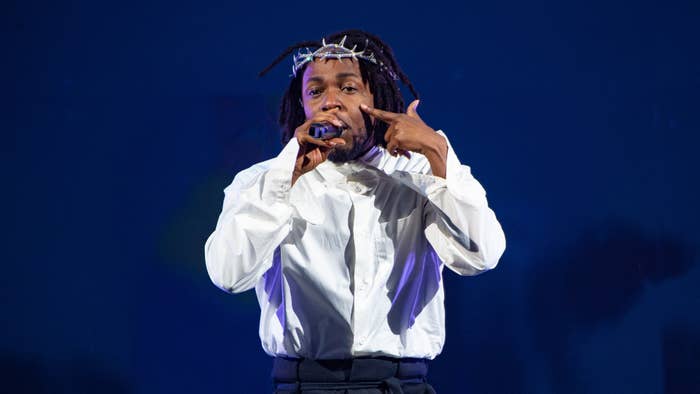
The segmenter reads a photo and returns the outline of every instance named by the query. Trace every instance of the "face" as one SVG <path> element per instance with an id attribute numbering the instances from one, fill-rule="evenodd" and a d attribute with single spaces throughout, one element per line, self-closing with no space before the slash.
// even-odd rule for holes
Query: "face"
<path id="1" fill-rule="evenodd" d="M 349 59 L 337 60 L 316 59 L 308 64 L 303 75 L 301 96 L 306 118 L 309 119 L 319 112 L 332 111 L 344 123 L 349 127 L 340 136 L 346 141 L 345 145 L 338 146 L 329 155 L 329 160 L 339 162 L 353 160 L 373 146 L 373 139 L 368 128 L 370 124 L 369 118 L 360 110 L 360 104 L 365 104 L 372 107 L 374 102 L 372 93 L 369 88 L 362 80 L 358 61 Z"/>

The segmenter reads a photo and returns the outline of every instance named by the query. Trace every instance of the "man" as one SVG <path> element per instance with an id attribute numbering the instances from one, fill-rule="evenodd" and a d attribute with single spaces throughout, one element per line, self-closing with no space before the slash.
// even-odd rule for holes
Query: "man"
<path id="1" fill-rule="evenodd" d="M 430 128 L 417 113 L 417 99 L 405 111 L 396 80 L 401 80 L 417 96 L 410 81 L 399 68 L 390 48 L 376 36 L 355 29 L 334 34 L 320 42 L 303 42 L 287 49 L 263 74 L 295 49 L 303 49 L 294 57 L 293 78 L 282 102 L 280 118 L 285 146 L 276 158 L 257 164 L 237 174 L 225 191 L 223 208 L 215 230 L 205 244 L 206 265 L 212 281 L 222 289 L 235 294 L 255 287 L 261 309 L 260 336 L 264 350 L 273 357 L 273 381 L 276 392 L 434 393 L 426 381 L 426 361 L 440 354 L 445 338 L 442 275 L 443 265 L 461 275 L 474 275 L 495 267 L 505 248 L 505 237 L 479 183 L 473 178 L 468 167 L 461 164 L 443 132 Z M 311 137 L 310 131 L 324 128 L 338 131 L 339 135 L 324 139 Z"/>

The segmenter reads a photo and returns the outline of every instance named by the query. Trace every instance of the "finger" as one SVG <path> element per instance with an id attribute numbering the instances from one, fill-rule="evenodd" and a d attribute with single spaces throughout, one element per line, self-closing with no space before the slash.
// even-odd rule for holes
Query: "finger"
<path id="1" fill-rule="evenodd" d="M 341 145 L 345 145 L 346 143 L 346 141 L 342 138 L 338 137 L 334 137 L 336 138 L 333 138 L 326 140 L 331 146 Z"/>
<path id="2" fill-rule="evenodd" d="M 386 133 L 385 131 L 384 139 L 387 143 L 392 140 L 394 135 L 396 131 L 395 127 L 391 126 L 393 127 L 388 127 Z"/>
<path id="3" fill-rule="evenodd" d="M 332 143 L 328 140 L 317 139 L 306 133 L 303 133 L 298 136 L 299 143 L 302 145 L 309 143 L 321 147 L 331 148 L 337 145 L 337 141 Z"/>
<path id="4" fill-rule="evenodd" d="M 398 144 L 394 141 L 392 140 L 387 143 L 387 151 L 388 151 L 390 155 L 395 156 L 398 154 Z"/>
<path id="5" fill-rule="evenodd" d="M 345 126 L 343 122 L 336 118 L 328 117 L 325 116 L 321 117 L 315 117 L 308 120 L 297 128 L 294 134 L 300 144 L 308 142 L 312 142 L 317 145 L 319 145 L 319 141 L 323 140 L 313 138 L 310 134 L 311 126 L 314 123 L 329 123 L 339 128 L 344 128 Z"/>
<path id="6" fill-rule="evenodd" d="M 400 114 L 395 113 L 387 111 L 380 110 L 375 108 L 371 108 L 365 104 L 361 104 L 360 107 L 362 110 L 368 114 L 386 122 L 390 122 L 396 119 Z"/>
<path id="7" fill-rule="evenodd" d="M 332 116 L 327 116 L 317 116 L 308 121 L 303 125 L 298 128 L 296 133 L 298 134 L 297 138 L 300 143 L 311 142 L 316 145 L 323 146 L 329 140 L 317 138 L 312 137 L 310 133 L 311 129 L 311 125 L 314 123 L 329 123 L 334 125 L 341 130 L 347 126 L 343 122 L 336 118 Z M 339 143 L 345 143 L 344 139 L 343 141 Z M 336 145 L 335 143 L 330 146 Z"/>
<path id="8" fill-rule="evenodd" d="M 312 150 L 314 151 L 309 152 L 313 166 L 314 167 L 315 167 L 324 161 L 323 155 L 321 151 L 318 149 Z"/>
<path id="9" fill-rule="evenodd" d="M 420 102 L 420 100 L 414 100 L 414 101 L 410 103 L 407 109 L 406 113 L 407 115 L 415 118 L 419 118 L 419 116 L 417 112 L 417 108 Z"/>
<path id="10" fill-rule="evenodd" d="M 411 155 L 409 151 L 402 149 L 397 149 L 397 153 L 409 159 L 411 158 Z"/>
<path id="11" fill-rule="evenodd" d="M 338 117 L 331 113 L 322 113 L 324 114 L 319 114 L 312 118 L 309 125 L 313 123 L 322 123 L 326 122 L 332 124 L 337 127 L 344 127 L 344 124 Z"/>
<path id="12" fill-rule="evenodd" d="M 308 133 L 312 124 L 315 123 L 328 123 L 332 124 L 337 127 L 345 127 L 345 124 L 333 113 L 338 111 L 337 109 L 333 109 L 326 112 L 317 114 L 313 117 L 305 121 L 297 130 L 302 131 Z"/>
<path id="13" fill-rule="evenodd" d="M 398 147 L 398 143 L 393 139 L 393 127 L 389 127 L 386 133 L 385 132 L 384 138 L 386 145 L 386 149 L 393 157 L 395 149 Z"/>

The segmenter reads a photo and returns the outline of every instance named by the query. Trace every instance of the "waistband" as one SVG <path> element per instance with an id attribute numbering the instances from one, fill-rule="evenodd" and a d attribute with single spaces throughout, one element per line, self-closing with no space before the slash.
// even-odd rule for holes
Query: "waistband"
<path id="1" fill-rule="evenodd" d="M 428 361 L 424 359 L 380 357 L 362 357 L 350 359 L 332 360 L 315 360 L 277 357 L 273 361 L 272 377 L 275 393 L 297 393 L 305 390 L 380 389 L 385 392 L 395 394 L 404 393 L 401 385 L 424 386 L 426 391 L 419 392 L 432 392 L 432 388 L 428 389 L 426 378 L 428 370 Z"/>

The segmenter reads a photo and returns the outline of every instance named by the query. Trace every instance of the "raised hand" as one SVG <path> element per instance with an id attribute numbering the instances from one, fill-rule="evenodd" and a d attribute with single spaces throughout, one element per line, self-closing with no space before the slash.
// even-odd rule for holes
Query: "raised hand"
<path id="1" fill-rule="evenodd" d="M 388 128 L 384 136 L 387 146 L 387 150 L 391 155 L 396 156 L 400 154 L 409 157 L 408 151 L 415 152 L 425 155 L 430 162 L 433 174 L 444 178 L 446 174 L 447 144 L 445 139 L 423 121 L 416 111 L 420 100 L 414 100 L 408 107 L 405 113 L 397 113 L 371 108 L 363 104 L 359 107 L 367 114 L 388 124 Z"/>
<path id="2" fill-rule="evenodd" d="M 318 113 L 301 125 L 295 131 L 295 137 L 297 140 L 300 148 L 298 152 L 292 179 L 292 186 L 298 178 L 298 177 L 312 170 L 317 166 L 326 160 L 332 149 L 339 145 L 343 145 L 347 142 L 339 137 L 323 140 L 314 138 L 308 134 L 312 123 L 327 123 L 341 128 L 346 126 L 335 116 L 336 109 L 324 112 Z"/>

